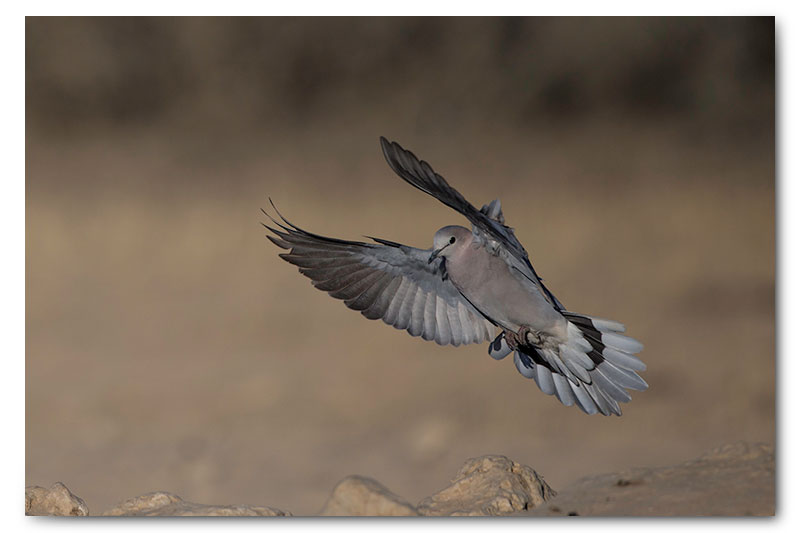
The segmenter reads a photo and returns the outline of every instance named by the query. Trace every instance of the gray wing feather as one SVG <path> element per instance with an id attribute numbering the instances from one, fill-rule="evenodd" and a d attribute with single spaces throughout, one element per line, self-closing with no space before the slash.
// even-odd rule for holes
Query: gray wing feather
<path id="1" fill-rule="evenodd" d="M 451 330 L 452 338 L 452 343 L 457 346 L 464 342 L 468 341 L 469 337 L 464 326 L 461 322 L 461 318 L 457 307 L 451 306 L 444 306 L 448 319 Z"/>
<path id="2" fill-rule="evenodd" d="M 411 185 L 429 194 L 445 204 L 466 216 L 468 220 L 488 233 L 521 258 L 527 258 L 527 253 L 508 227 L 478 210 L 463 197 L 458 191 L 451 187 L 443 177 L 434 171 L 426 161 L 420 160 L 411 152 L 403 148 L 397 142 L 390 142 L 382 136 L 380 140 L 383 152 L 388 164 L 396 173 Z"/>
<path id="3" fill-rule="evenodd" d="M 436 317 L 435 313 L 436 303 L 436 297 L 433 293 L 425 292 L 425 301 L 423 317 L 423 332 L 422 337 L 426 340 L 431 340 L 435 339 L 436 331 Z"/>
<path id="4" fill-rule="evenodd" d="M 284 260 L 299 267 L 301 273 L 312 280 L 312 285 L 336 298 L 342 299 L 347 307 L 359 311 L 369 319 L 380 319 L 396 328 L 438 343 L 457 345 L 490 341 L 494 326 L 480 314 L 439 271 L 439 260 L 429 265 L 427 261 L 431 251 L 418 249 L 379 239 L 374 244 L 329 238 L 310 233 L 294 225 L 281 216 L 283 224 L 270 217 L 278 229 L 265 225 L 273 234 L 266 236 L 275 244 L 289 252 L 278 255 Z"/>

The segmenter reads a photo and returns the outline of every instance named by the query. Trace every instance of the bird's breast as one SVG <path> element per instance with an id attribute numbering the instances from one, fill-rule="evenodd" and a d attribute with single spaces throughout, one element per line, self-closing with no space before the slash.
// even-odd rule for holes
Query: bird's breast
<path id="1" fill-rule="evenodd" d="M 538 331 L 553 332 L 560 331 L 564 318 L 543 296 L 537 287 L 523 276 L 513 273 L 506 261 L 481 249 L 471 249 L 464 253 L 448 258 L 446 266 L 449 279 L 466 298 L 485 315 L 504 328 L 515 331 L 524 326 Z"/>

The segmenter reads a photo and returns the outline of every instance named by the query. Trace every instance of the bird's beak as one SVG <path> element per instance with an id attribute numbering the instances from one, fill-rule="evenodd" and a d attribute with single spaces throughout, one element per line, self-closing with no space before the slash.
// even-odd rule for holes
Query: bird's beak
<path id="1" fill-rule="evenodd" d="M 431 264 L 439 255 L 442 251 L 447 245 L 443 247 L 432 252 L 428 260 L 428 264 Z"/>

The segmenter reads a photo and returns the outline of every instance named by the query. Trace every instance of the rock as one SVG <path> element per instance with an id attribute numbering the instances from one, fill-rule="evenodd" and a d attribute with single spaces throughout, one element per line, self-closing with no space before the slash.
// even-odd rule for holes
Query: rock
<path id="1" fill-rule="evenodd" d="M 500 455 L 489 455 L 476 458 L 469 459 L 459 471 L 449 487 L 421 501 L 417 507 L 418 512 L 424 515 L 447 516 L 467 515 L 471 516 L 504 515 L 534 508 L 553 498 L 557 494 L 547 484 L 542 477 L 529 466 L 522 465 Z"/>
<path id="2" fill-rule="evenodd" d="M 104 512 L 102 516 L 291 516 L 291 514 L 274 508 L 244 505 L 206 505 L 187 502 L 178 496 L 167 492 L 153 492 L 126 500 L 110 510 Z"/>
<path id="3" fill-rule="evenodd" d="M 320 514 L 324 516 L 415 516 L 419 514 L 412 505 L 395 494 L 374 479 L 361 476 L 353 475 L 345 478 L 336 485 L 331 495 L 325 504 Z"/>
<path id="4" fill-rule="evenodd" d="M 33 516 L 86 516 L 90 513 L 88 507 L 84 501 L 70 492 L 68 488 L 61 482 L 57 482 L 49 489 L 38 486 L 25 487 L 25 514 Z"/>
<path id="5" fill-rule="evenodd" d="M 637 468 L 615 473 L 585 478 L 559 492 L 558 496 L 542 506 L 526 514 L 541 515 L 640 516 L 744 516 L 749 515 L 770 516 L 775 514 L 775 466 L 774 447 L 764 444 L 735 443 L 723 446 L 703 455 L 697 459 L 673 466 L 654 468 Z"/>

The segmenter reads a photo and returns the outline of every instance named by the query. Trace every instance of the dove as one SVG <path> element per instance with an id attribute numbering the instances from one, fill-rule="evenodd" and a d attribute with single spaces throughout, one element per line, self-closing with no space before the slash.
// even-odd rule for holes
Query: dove
<path id="1" fill-rule="evenodd" d="M 372 243 L 338 239 L 311 233 L 288 221 L 269 199 L 280 221 L 261 209 L 274 225 L 262 224 L 269 230 L 268 239 L 285 251 L 278 256 L 295 266 L 315 286 L 372 321 L 378 319 L 413 336 L 453 346 L 488 342 L 489 355 L 498 361 L 513 353 L 513 363 L 520 374 L 536 383 L 539 389 L 567 406 L 577 405 L 585 414 L 621 415 L 620 404 L 632 400 L 628 390 L 643 391 L 649 386 L 637 373 L 646 370 L 646 364 L 635 355 L 644 349 L 640 342 L 624 334 L 625 326 L 619 322 L 568 311 L 543 282 L 532 266 L 527 252 L 505 221 L 499 198 L 477 209 L 427 163 L 399 145 L 381 136 L 380 142 L 387 164 L 402 179 L 465 216 L 472 227 L 446 226 L 435 232 L 431 249 L 421 249 L 371 236 Z"/>

